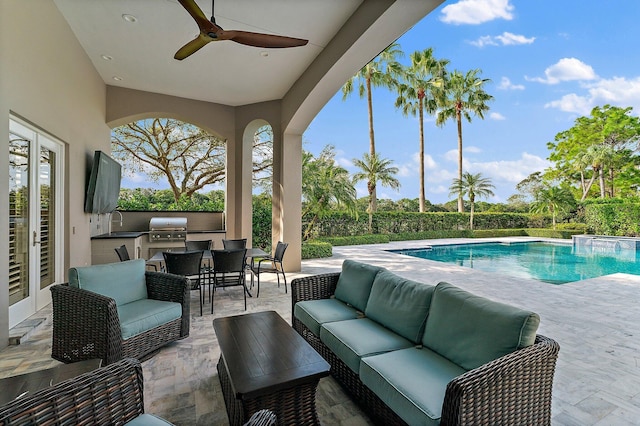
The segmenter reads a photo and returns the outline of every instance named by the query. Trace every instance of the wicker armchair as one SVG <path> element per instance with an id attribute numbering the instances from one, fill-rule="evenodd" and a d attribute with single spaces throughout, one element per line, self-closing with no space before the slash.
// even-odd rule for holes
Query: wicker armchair
<path id="1" fill-rule="evenodd" d="M 143 389 L 143 376 L 139 361 L 130 358 L 59 383 L 13 401 L 0 408 L 0 425 L 47 425 L 70 424 L 123 424 L 139 416 L 144 414 Z"/>
<path id="2" fill-rule="evenodd" d="M 142 359 L 167 343 L 188 337 L 190 326 L 190 311 L 189 280 L 180 276 L 159 272 L 146 271 L 145 276 L 148 295 L 149 299 L 177 302 L 182 305 L 182 317 L 124 340 L 122 336 L 116 303 L 112 298 L 85 290 L 72 287 L 67 284 L 55 285 L 51 287 L 52 296 L 53 320 L 52 358 L 66 363 L 95 358 L 101 358 L 105 366 L 126 357 Z"/>
<path id="3" fill-rule="evenodd" d="M 170 423 L 165 420 L 144 413 L 143 385 L 143 372 L 139 361 L 132 358 L 126 358 L 117 362 L 46 388 L 29 395 L 14 400 L 0 408 L 0 425 L 15 426 L 50 425 L 122 425 L 141 416 L 147 416 L 139 421 L 143 424 L 153 424 L 166 425 Z M 270 426 L 278 424 L 276 416 L 270 410 L 260 410 L 251 417 L 245 426 Z"/>
<path id="4" fill-rule="evenodd" d="M 549 425 L 551 416 L 551 396 L 553 379 L 559 346 L 554 340 L 537 334 L 535 343 L 528 347 L 518 350 L 458 376 L 448 384 L 442 408 L 441 425 L 492 424 L 516 424 Z M 360 378 L 299 320 L 293 314 L 293 328 L 331 364 L 331 373 L 346 391 L 361 405 L 376 424 L 387 425 L 402 425 L 406 423 L 361 382 Z M 340 273 L 329 273 L 296 279 L 291 283 L 292 293 L 292 311 L 297 301 L 327 299 L 334 294 Z"/>

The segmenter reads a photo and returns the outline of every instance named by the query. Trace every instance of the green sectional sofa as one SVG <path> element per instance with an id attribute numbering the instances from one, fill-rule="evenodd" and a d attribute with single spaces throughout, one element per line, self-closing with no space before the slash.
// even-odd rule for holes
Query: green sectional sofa
<path id="1" fill-rule="evenodd" d="M 67 363 L 93 358 L 101 358 L 105 366 L 126 357 L 142 359 L 167 343 L 189 336 L 190 320 L 190 282 L 186 277 L 166 273 L 145 271 L 145 260 L 139 259 L 110 264 L 71 268 L 69 272 L 69 282 L 51 287 L 52 295 L 53 323 L 52 358 Z"/>
<path id="2" fill-rule="evenodd" d="M 535 313 L 480 297 L 445 282 L 433 286 L 405 279 L 383 268 L 346 259 L 341 272 L 298 278 L 292 282 L 293 327 L 331 364 L 332 374 L 377 424 L 444 425 L 498 424 L 539 425 L 550 424 L 552 383 L 559 346 L 553 340 L 536 334 L 540 317 Z"/>

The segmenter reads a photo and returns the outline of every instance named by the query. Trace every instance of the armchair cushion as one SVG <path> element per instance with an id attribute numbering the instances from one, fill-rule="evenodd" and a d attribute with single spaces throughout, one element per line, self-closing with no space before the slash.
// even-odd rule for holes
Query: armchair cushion
<path id="1" fill-rule="evenodd" d="M 436 285 L 422 341 L 424 345 L 467 370 L 473 369 L 516 350 L 533 344 L 540 319 L 537 314 L 471 294 L 444 281 Z"/>
<path id="2" fill-rule="evenodd" d="M 123 305 L 117 306 L 117 310 L 123 339 L 127 339 L 179 318 L 182 316 L 182 307 L 181 303 L 163 301 L 150 299 L 141 299 Z"/>
<path id="3" fill-rule="evenodd" d="M 145 260 L 139 259 L 115 263 L 82 267 L 74 267 L 69 269 L 69 285 L 78 288 L 86 290 L 106 296 L 115 300 L 117 307 L 138 300 L 148 298 L 145 276 Z"/>
<path id="4" fill-rule="evenodd" d="M 359 315 L 356 309 L 334 298 L 322 299 L 297 302 L 294 306 L 294 317 L 298 319 L 318 337 L 320 336 L 320 326 L 325 323 L 350 319 L 356 319 Z"/>
<path id="5" fill-rule="evenodd" d="M 435 287 L 403 278 L 389 271 L 381 271 L 375 277 L 365 312 L 366 316 L 417 344 L 421 341 L 433 293 Z"/>
<path id="6" fill-rule="evenodd" d="M 380 271 L 384 270 L 384 268 L 366 264 L 346 259 L 342 265 L 342 270 L 338 280 L 335 292 L 335 297 L 340 300 L 354 307 L 360 311 L 364 312 L 375 276 Z"/>
<path id="7" fill-rule="evenodd" d="M 161 426 L 174 425 L 159 417 L 155 416 L 151 414 L 145 414 L 147 413 L 141 415 L 126 423 L 125 422 L 125 426 Z"/>

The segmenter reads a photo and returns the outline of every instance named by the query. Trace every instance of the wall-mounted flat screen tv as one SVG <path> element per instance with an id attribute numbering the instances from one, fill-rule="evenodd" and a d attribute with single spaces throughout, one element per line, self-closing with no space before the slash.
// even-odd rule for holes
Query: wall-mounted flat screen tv
<path id="1" fill-rule="evenodd" d="M 91 170 L 87 186 L 84 211 L 88 213 L 101 214 L 113 212 L 117 208 L 119 196 L 121 179 L 121 165 L 102 151 L 95 151 Z"/>

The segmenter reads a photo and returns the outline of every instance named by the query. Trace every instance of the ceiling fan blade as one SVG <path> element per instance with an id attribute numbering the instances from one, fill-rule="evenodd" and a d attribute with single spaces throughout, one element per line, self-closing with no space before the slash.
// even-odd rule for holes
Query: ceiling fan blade
<path id="1" fill-rule="evenodd" d="M 195 0 L 177 0 L 187 11 L 193 18 L 196 22 L 201 32 L 210 33 L 217 33 L 220 29 L 217 25 L 213 24 L 205 15 L 200 8 L 196 3 Z"/>
<path id="2" fill-rule="evenodd" d="M 302 46 L 307 44 L 308 40 L 290 37 L 268 34 L 234 30 L 220 30 L 217 35 L 220 40 L 231 40 L 238 43 L 250 46 L 266 48 L 284 48 Z"/>
<path id="3" fill-rule="evenodd" d="M 201 33 L 193 40 L 189 42 L 177 51 L 175 55 L 173 59 L 182 60 L 194 53 L 203 47 L 212 40 L 214 40 Z"/>

